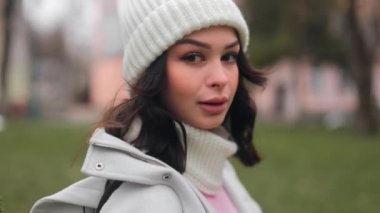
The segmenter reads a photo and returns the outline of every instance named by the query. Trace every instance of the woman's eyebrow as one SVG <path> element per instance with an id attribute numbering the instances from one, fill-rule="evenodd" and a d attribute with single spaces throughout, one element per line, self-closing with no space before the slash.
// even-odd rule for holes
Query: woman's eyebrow
<path id="1" fill-rule="evenodd" d="M 239 41 L 236 41 L 228 45 L 226 45 L 225 49 L 230 49 L 241 44 L 240 43 Z"/>
<path id="2" fill-rule="evenodd" d="M 176 45 L 181 44 L 189 44 L 197 46 L 208 49 L 211 49 L 211 46 L 209 44 L 192 39 L 187 38 L 179 40 L 175 43 Z M 225 46 L 225 49 L 230 49 L 240 44 L 239 41 L 235 41 Z"/>
<path id="3" fill-rule="evenodd" d="M 197 46 L 208 49 L 211 49 L 211 46 L 205 43 L 195 40 L 187 38 L 183 38 L 185 39 L 182 39 L 176 42 L 176 46 L 178 44 L 189 44 Z"/>

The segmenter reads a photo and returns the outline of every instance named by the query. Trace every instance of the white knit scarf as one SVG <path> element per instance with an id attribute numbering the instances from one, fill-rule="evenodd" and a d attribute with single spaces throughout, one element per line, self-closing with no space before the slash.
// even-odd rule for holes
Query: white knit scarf
<path id="1" fill-rule="evenodd" d="M 184 175 L 197 189 L 206 194 L 213 195 L 217 193 L 221 189 L 223 182 L 223 170 L 226 160 L 235 153 L 237 149 L 237 145 L 233 142 L 220 135 L 221 127 L 212 132 L 195 128 L 185 124 L 185 127 L 187 135 L 187 154 L 186 169 Z M 216 133 L 217 130 L 220 133 Z"/>

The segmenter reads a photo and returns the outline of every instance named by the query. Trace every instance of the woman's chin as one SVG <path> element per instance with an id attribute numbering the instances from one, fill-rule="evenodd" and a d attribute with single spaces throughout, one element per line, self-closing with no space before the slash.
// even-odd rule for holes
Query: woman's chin
<path id="1" fill-rule="evenodd" d="M 222 125 L 225 116 L 216 116 L 216 117 L 200 119 L 195 121 L 189 122 L 188 124 L 199 129 L 209 130 L 214 129 Z"/>

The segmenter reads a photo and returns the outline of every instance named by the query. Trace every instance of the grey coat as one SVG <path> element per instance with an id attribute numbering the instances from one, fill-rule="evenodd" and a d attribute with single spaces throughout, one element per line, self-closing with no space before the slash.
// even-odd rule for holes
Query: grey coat
<path id="1" fill-rule="evenodd" d="M 122 213 L 142 213 L 213 213 L 214 211 L 201 194 L 179 173 L 161 161 L 153 157 L 147 155 L 124 141 L 106 133 L 103 129 L 97 129 L 90 140 L 90 146 L 81 171 L 90 177 L 77 182 L 57 193 L 43 198 L 36 202 L 32 208 L 31 213 L 73 213 L 94 212 L 104 191 L 104 187 L 106 179 L 119 180 L 123 181 L 123 184 L 115 191 L 104 205 L 101 212 L 108 213 L 124 212 Z M 231 199 L 240 213 L 261 213 L 261 209 L 258 205 L 249 195 L 238 179 L 232 166 L 228 163 L 226 163 L 223 173 L 224 186 Z"/>

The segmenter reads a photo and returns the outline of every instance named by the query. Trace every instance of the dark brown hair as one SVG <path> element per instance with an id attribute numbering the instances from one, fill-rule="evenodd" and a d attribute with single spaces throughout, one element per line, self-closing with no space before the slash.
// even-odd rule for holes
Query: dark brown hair
<path id="1" fill-rule="evenodd" d="M 166 109 L 161 101 L 161 94 L 166 84 L 166 70 L 167 52 L 164 52 L 146 69 L 135 84 L 131 86 L 131 98 L 108 110 L 105 114 L 99 126 L 104 127 L 108 133 L 122 139 L 131 126 L 133 121 L 137 118 L 141 119 L 142 123 L 141 130 L 137 138 L 128 142 L 140 149 L 146 150 L 148 155 L 156 157 L 169 165 L 181 173 L 185 172 L 186 158 L 186 133 L 184 127 L 181 122 L 175 119 L 170 112 Z M 239 81 L 237 90 L 233 101 L 223 124 L 230 133 L 238 146 L 238 150 L 236 155 L 244 165 L 252 166 L 261 160 L 253 144 L 253 133 L 256 116 L 256 106 L 254 102 L 250 97 L 246 87 L 243 82 L 243 78 L 256 85 L 262 86 L 266 80 L 261 73 L 257 72 L 250 66 L 244 53 L 240 51 L 237 57 L 237 61 L 239 72 Z M 177 131 L 176 124 L 180 126 L 182 131 Z"/>

